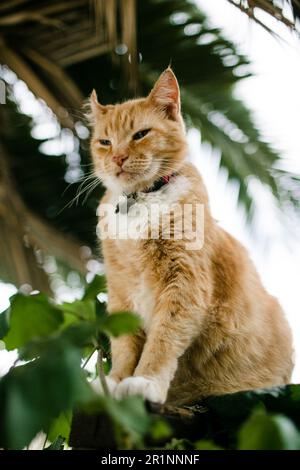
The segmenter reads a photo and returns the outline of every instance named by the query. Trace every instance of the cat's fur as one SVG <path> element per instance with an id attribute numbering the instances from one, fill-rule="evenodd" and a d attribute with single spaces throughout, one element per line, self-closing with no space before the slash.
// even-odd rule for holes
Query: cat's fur
<path id="1" fill-rule="evenodd" d="M 148 97 L 108 106 L 99 105 L 94 91 L 90 100 L 93 125 L 91 145 L 95 171 L 108 188 L 100 204 L 111 203 L 115 205 L 119 194 L 137 191 L 145 202 L 151 203 L 151 197 L 164 203 L 194 204 L 199 203 L 204 205 L 205 238 L 202 250 L 186 250 L 186 233 L 182 240 L 166 239 L 104 239 L 102 245 L 108 280 L 109 312 L 134 311 L 142 317 L 144 327 L 136 334 L 112 339 L 112 368 L 108 380 L 111 391 L 118 397 L 130 394 L 140 394 L 155 402 L 190 403 L 203 396 L 216 395 L 242 390 L 281 385 L 290 382 L 292 367 L 292 341 L 291 332 L 278 301 L 266 292 L 245 248 L 215 222 L 210 213 L 207 193 L 201 177 L 195 167 L 187 161 L 187 147 L 185 130 L 180 111 L 180 98 L 178 84 L 171 69 L 167 69 L 160 77 Z M 156 193 L 138 192 L 150 187 L 160 176 L 177 174 Z M 142 129 L 152 129 L 147 135 L 138 141 L 131 137 Z M 100 145 L 99 139 L 111 140 L 111 145 Z M 122 163 L 124 172 L 118 175 Z"/>

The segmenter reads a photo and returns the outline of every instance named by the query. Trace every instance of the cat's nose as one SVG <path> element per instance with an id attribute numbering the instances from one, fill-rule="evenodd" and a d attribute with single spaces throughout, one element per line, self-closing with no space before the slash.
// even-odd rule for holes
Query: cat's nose
<path id="1" fill-rule="evenodd" d="M 119 155 L 114 155 L 112 158 L 115 163 L 119 166 L 122 167 L 122 166 L 124 162 L 124 161 L 128 159 L 128 155 L 124 154 L 117 154 Z"/>

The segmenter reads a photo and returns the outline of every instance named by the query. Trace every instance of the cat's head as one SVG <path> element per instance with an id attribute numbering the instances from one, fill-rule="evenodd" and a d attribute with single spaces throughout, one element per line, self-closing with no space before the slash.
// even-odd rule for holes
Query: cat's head
<path id="1" fill-rule="evenodd" d="M 180 92 L 176 78 L 173 71 L 169 68 L 162 73 L 148 97 L 129 101 L 119 104 L 103 106 L 99 103 L 94 90 L 90 99 L 91 119 L 93 129 L 91 143 L 91 149 L 96 174 L 103 182 L 106 187 L 119 192 L 131 192 L 149 187 L 160 177 L 169 175 L 179 169 L 186 157 L 187 147 L 185 129 L 180 110 Z"/>

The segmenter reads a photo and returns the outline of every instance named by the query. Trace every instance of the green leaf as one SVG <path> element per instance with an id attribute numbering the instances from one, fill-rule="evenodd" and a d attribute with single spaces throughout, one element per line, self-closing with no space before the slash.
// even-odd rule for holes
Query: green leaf
<path id="1" fill-rule="evenodd" d="M 96 329 L 96 324 L 91 322 L 82 322 L 77 325 L 70 325 L 67 329 L 63 330 L 61 335 L 64 339 L 68 340 L 71 344 L 79 348 L 82 348 L 90 344 L 95 337 Z"/>
<path id="2" fill-rule="evenodd" d="M 173 438 L 170 442 L 165 445 L 165 449 L 170 450 L 185 450 L 192 449 L 194 448 L 192 443 L 189 440 L 185 439 L 181 439 Z"/>
<path id="3" fill-rule="evenodd" d="M 119 401 L 115 400 L 110 397 L 103 397 L 103 403 L 105 410 L 110 416 L 116 424 L 120 425 L 123 429 L 129 433 L 135 438 L 140 438 L 145 435 L 149 428 L 151 423 L 150 417 L 146 411 L 143 399 L 140 397 L 132 397 L 127 397 Z"/>
<path id="4" fill-rule="evenodd" d="M 103 362 L 103 366 L 102 364 L 103 370 L 105 375 L 108 375 L 111 369 L 111 361 L 109 360 L 105 361 L 107 362 Z"/>
<path id="5" fill-rule="evenodd" d="M 285 386 L 266 389 L 260 389 L 234 393 L 221 396 L 209 397 L 204 400 L 204 404 L 214 416 L 216 421 L 221 423 L 227 430 L 231 429 L 233 431 L 240 427 L 253 411 L 256 408 L 261 404 L 269 412 L 283 414 L 292 419 L 296 425 L 300 427 L 300 385 L 293 384 Z"/>
<path id="6" fill-rule="evenodd" d="M 68 314 L 67 320 L 67 324 L 72 323 L 72 316 L 74 322 L 82 320 L 89 321 L 94 321 L 96 318 L 95 308 L 95 304 L 94 300 L 85 299 L 87 300 L 77 300 L 70 303 L 64 303 L 57 306 L 64 314 Z"/>
<path id="7" fill-rule="evenodd" d="M 213 441 L 203 439 L 196 442 L 195 441 L 194 447 L 195 449 L 200 450 L 224 450 L 223 448 L 215 444 Z"/>
<path id="8" fill-rule="evenodd" d="M 296 404 L 298 404 L 298 408 L 300 411 L 300 385 L 294 384 L 292 384 L 287 387 L 289 387 L 290 397 L 290 401 Z"/>
<path id="9" fill-rule="evenodd" d="M 238 437 L 238 448 L 241 450 L 300 450 L 300 434 L 292 421 L 284 415 L 276 414 L 266 414 L 260 411 L 259 412 L 255 411 L 245 423 L 239 432 Z"/>
<path id="10" fill-rule="evenodd" d="M 83 321 L 79 323 L 71 325 L 59 332 L 47 337 L 37 339 L 29 342 L 19 350 L 19 355 L 21 359 L 28 360 L 36 357 L 42 354 L 45 354 L 53 348 L 59 347 L 59 344 L 66 341 L 75 347 L 81 349 L 91 344 L 93 340 L 95 341 L 96 325 L 92 323 Z"/>
<path id="11" fill-rule="evenodd" d="M 119 336 L 123 334 L 133 333 L 140 327 L 141 323 L 140 318 L 136 315 L 129 312 L 121 312 L 119 313 L 114 313 L 102 319 L 98 322 L 99 326 L 105 331 L 113 336 Z"/>
<path id="12" fill-rule="evenodd" d="M 23 449 L 41 429 L 48 429 L 53 419 L 62 412 L 71 410 L 76 404 L 85 403 L 94 399 L 95 395 L 91 388 L 88 384 L 80 367 L 81 359 L 80 351 L 65 341 L 58 341 L 39 358 L 22 366 L 16 367 L 0 380 L 0 447 L 15 449 Z"/>
<path id="13" fill-rule="evenodd" d="M 9 315 L 10 309 L 7 309 L 0 314 L 0 339 L 2 339 L 7 333 L 9 329 Z"/>
<path id="14" fill-rule="evenodd" d="M 61 436 L 58 436 L 52 443 L 51 445 L 44 449 L 45 450 L 63 450 L 64 448 L 64 446 L 65 438 Z"/>
<path id="15" fill-rule="evenodd" d="M 95 301 L 96 307 L 96 317 L 99 318 L 106 317 L 108 314 L 105 302 L 101 302 L 98 300 Z"/>
<path id="16" fill-rule="evenodd" d="M 157 441 L 164 440 L 168 438 L 172 435 L 172 430 L 170 426 L 166 421 L 159 417 L 154 417 L 151 425 L 150 434 L 153 440 Z"/>
<path id="17" fill-rule="evenodd" d="M 56 418 L 52 421 L 49 428 L 47 434 L 49 442 L 50 441 L 54 443 L 59 437 L 61 437 L 66 441 L 68 442 L 69 437 L 71 428 L 72 416 L 72 411 L 68 410 L 70 411 L 63 412 Z"/>
<path id="18" fill-rule="evenodd" d="M 96 275 L 93 279 L 91 283 L 89 284 L 88 285 L 83 296 L 82 300 L 90 299 L 94 300 L 100 292 L 101 293 L 106 293 L 107 291 L 106 279 L 105 276 Z"/>
<path id="19" fill-rule="evenodd" d="M 27 296 L 23 294 L 19 293 L 11 297 L 11 303 L 9 315 L 9 330 L 6 336 L 4 337 L 4 341 L 8 350 L 12 350 L 22 346 L 34 338 L 48 335 L 58 329 L 63 320 L 63 316 L 59 309 L 52 305 L 44 294 L 40 294 Z"/>

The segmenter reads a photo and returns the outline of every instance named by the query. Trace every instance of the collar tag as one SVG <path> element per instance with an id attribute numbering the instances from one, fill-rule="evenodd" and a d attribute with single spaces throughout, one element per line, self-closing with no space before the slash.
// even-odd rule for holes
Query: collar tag
<path id="1" fill-rule="evenodd" d="M 137 195 L 136 193 L 134 193 L 127 195 L 123 195 L 120 199 L 120 200 L 116 207 L 115 212 L 115 213 L 126 214 L 127 214 L 132 206 L 136 203 Z"/>

